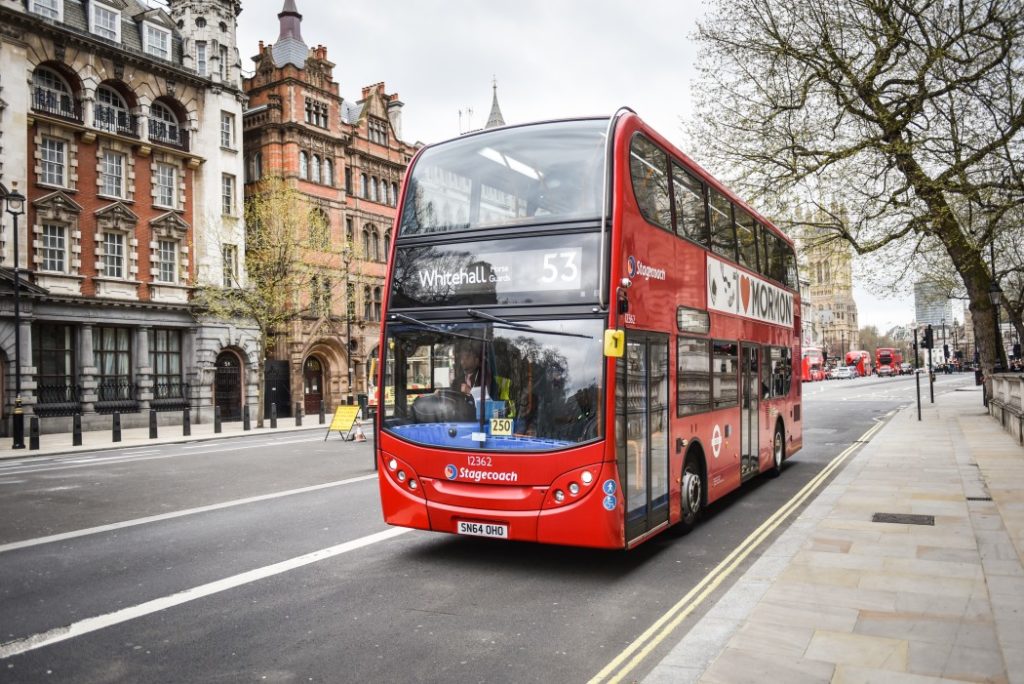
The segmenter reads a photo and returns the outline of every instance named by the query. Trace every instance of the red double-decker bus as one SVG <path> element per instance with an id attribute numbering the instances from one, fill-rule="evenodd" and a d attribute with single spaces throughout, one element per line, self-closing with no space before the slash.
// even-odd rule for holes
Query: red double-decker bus
<path id="1" fill-rule="evenodd" d="M 901 373 L 902 354 L 895 348 L 877 348 L 875 358 L 875 372 L 880 376 L 895 376 Z"/>
<path id="2" fill-rule="evenodd" d="M 872 372 L 871 356 L 869 352 L 862 350 L 854 350 L 846 353 L 845 361 L 847 365 L 856 367 L 857 374 L 861 377 L 871 376 Z"/>
<path id="3" fill-rule="evenodd" d="M 376 448 L 384 519 L 390 524 L 444 532 L 589 547 L 631 548 L 672 525 L 693 526 L 704 507 L 761 473 L 776 473 L 801 446 L 800 383 L 794 380 L 793 359 L 801 359 L 797 268 L 793 246 L 783 234 L 626 109 L 612 117 L 563 120 L 482 131 L 422 149 L 412 161 L 402 191 L 386 288 Z"/>
<path id="4" fill-rule="evenodd" d="M 806 347 L 802 349 L 801 380 L 805 382 L 818 381 L 826 379 L 826 374 L 824 366 L 825 362 L 822 349 L 814 347 Z"/>

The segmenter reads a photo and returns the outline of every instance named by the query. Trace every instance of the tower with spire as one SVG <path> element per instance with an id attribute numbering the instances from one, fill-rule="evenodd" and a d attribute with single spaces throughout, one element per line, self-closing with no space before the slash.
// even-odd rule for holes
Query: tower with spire
<path id="1" fill-rule="evenodd" d="M 497 95 L 497 83 L 495 77 L 492 81 L 492 103 L 488 119 L 484 129 L 500 127 L 505 125 L 505 121 L 502 115 L 499 105 Z"/>

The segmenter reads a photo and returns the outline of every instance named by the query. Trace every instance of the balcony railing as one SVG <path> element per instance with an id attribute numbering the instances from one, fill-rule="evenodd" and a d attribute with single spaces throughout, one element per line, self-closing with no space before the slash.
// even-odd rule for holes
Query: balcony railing
<path id="1" fill-rule="evenodd" d="M 57 93 L 51 90 L 39 87 L 33 88 L 32 110 L 82 123 L 83 122 L 81 104 L 73 99 L 70 95 Z"/>
<path id="2" fill-rule="evenodd" d="M 34 408 L 34 413 L 40 417 L 69 416 L 81 412 L 81 400 L 82 390 L 81 386 L 62 383 L 43 382 L 36 385 L 37 402 Z"/>
<path id="3" fill-rule="evenodd" d="M 95 128 L 118 134 L 138 138 L 137 118 L 126 111 L 105 105 L 96 104 L 94 110 Z"/>
<path id="4" fill-rule="evenodd" d="M 151 141 L 168 145 L 179 148 L 184 150 L 188 150 L 189 144 L 189 139 L 188 132 L 179 126 L 156 119 L 149 119 L 149 136 Z"/>
<path id="5" fill-rule="evenodd" d="M 154 385 L 154 396 L 151 402 L 151 408 L 160 411 L 180 410 L 190 407 L 190 384 L 177 381 L 170 382 L 159 382 Z"/>
<path id="6" fill-rule="evenodd" d="M 101 380 L 97 390 L 98 399 L 95 405 L 96 413 L 112 413 L 116 411 L 124 413 L 139 411 L 138 386 L 134 383 L 124 380 L 106 380 Z"/>

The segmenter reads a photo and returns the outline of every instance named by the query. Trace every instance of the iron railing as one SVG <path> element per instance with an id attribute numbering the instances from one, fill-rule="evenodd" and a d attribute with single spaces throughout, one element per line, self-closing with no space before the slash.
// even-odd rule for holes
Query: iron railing
<path id="1" fill-rule="evenodd" d="M 154 409 L 158 411 L 169 411 L 186 409 L 190 407 L 190 384 L 177 381 L 156 383 L 154 387 L 154 395 L 150 405 Z"/>
<path id="2" fill-rule="evenodd" d="M 81 402 L 82 390 L 81 386 L 64 383 L 38 383 L 36 387 L 37 402 L 34 407 L 34 413 L 41 417 L 68 416 L 81 412 Z"/>
<path id="3" fill-rule="evenodd" d="M 137 118 L 128 112 L 106 105 L 96 104 L 94 108 L 94 125 L 98 129 L 118 134 L 138 138 Z"/>
<path id="4" fill-rule="evenodd" d="M 32 109 L 47 114 L 75 121 L 80 123 L 83 121 L 81 104 L 68 94 L 59 94 L 45 88 L 35 87 L 33 91 L 32 104 Z"/>
<path id="5" fill-rule="evenodd" d="M 116 412 L 126 413 L 139 411 L 138 387 L 136 383 L 125 380 L 102 380 L 97 388 L 97 395 L 98 399 L 94 406 L 97 413 L 111 413 Z"/>
<path id="6" fill-rule="evenodd" d="M 168 145 L 182 149 L 187 151 L 189 146 L 189 136 L 187 131 L 179 126 L 156 119 L 149 119 L 149 137 L 151 141 Z"/>

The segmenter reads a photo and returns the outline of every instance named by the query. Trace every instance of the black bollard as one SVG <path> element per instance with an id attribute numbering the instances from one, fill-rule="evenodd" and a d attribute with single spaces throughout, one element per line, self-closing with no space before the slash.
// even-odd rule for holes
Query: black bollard
<path id="1" fill-rule="evenodd" d="M 324 403 L 322 398 L 319 403 L 319 424 L 325 424 L 325 412 Z"/>
<path id="2" fill-rule="evenodd" d="M 190 436 L 191 434 L 190 413 L 190 409 L 187 408 L 183 410 L 183 420 L 182 424 L 183 432 L 183 436 Z"/>
<path id="3" fill-rule="evenodd" d="M 300 403 L 296 403 L 295 424 L 297 427 L 302 425 L 302 406 Z"/>
<path id="4" fill-rule="evenodd" d="M 40 447 L 39 421 L 38 416 L 30 416 L 30 429 L 29 450 L 38 450 Z"/>
<path id="5" fill-rule="evenodd" d="M 221 433 L 221 410 L 219 406 L 216 406 L 214 413 L 214 433 Z"/>
<path id="6" fill-rule="evenodd" d="M 251 431 L 250 409 L 249 405 L 245 405 L 243 408 L 243 431 Z"/>
<path id="7" fill-rule="evenodd" d="M 277 425 L 277 408 L 276 403 L 271 403 L 270 410 L 270 425 L 272 429 L 276 429 Z"/>
<path id="8" fill-rule="evenodd" d="M 83 444 L 82 433 L 81 414 L 75 413 L 73 417 L 73 446 L 80 446 Z"/>
<path id="9" fill-rule="evenodd" d="M 157 422 L 157 413 L 155 409 L 150 409 L 149 418 L 149 439 L 155 439 L 158 437 Z"/>
<path id="10" fill-rule="evenodd" d="M 114 412 L 112 416 L 113 434 L 112 441 L 116 443 L 121 442 L 121 418 L 119 412 Z"/>

